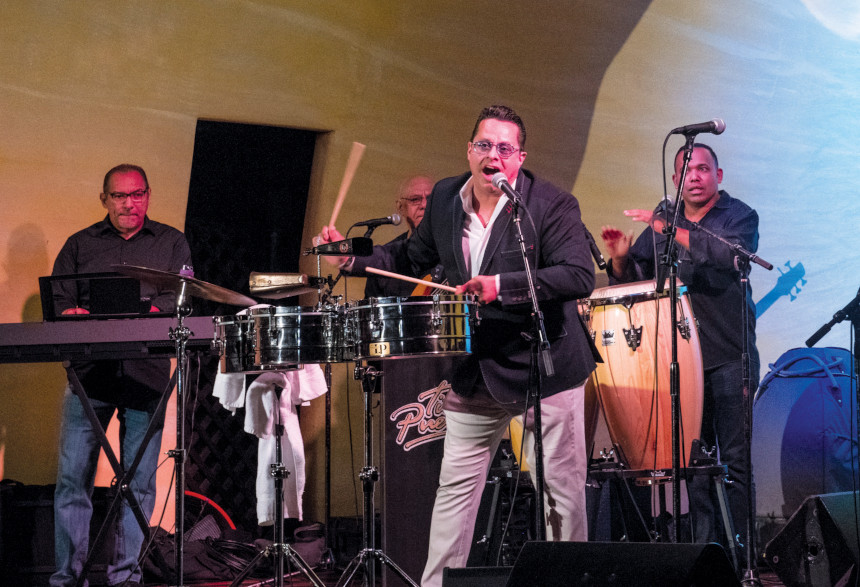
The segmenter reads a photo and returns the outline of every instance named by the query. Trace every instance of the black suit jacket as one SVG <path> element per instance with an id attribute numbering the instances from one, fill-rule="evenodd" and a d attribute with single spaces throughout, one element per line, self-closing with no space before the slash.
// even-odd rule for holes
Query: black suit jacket
<path id="1" fill-rule="evenodd" d="M 555 371 L 554 377 L 546 377 L 542 362 L 542 396 L 546 397 L 582 383 L 595 367 L 596 351 L 578 314 L 577 299 L 588 297 L 594 288 L 594 268 L 584 231 L 577 200 L 570 194 L 522 169 L 516 182 L 528 215 L 523 212 L 521 224 L 531 267 L 535 269 L 535 284 L 540 307 L 544 315 Z M 521 333 L 530 331 L 532 323 L 527 281 L 513 218 L 513 205 L 509 204 L 495 221 L 479 275 L 500 275 L 500 299 L 479 308 L 480 322 L 473 335 L 473 353 L 459 360 L 452 375 L 452 387 L 459 395 L 470 395 L 480 370 L 493 398 L 502 403 L 522 403 L 527 395 L 529 380 L 530 346 Z M 469 173 L 440 181 L 435 185 L 423 219 L 409 242 L 408 255 L 416 275 L 441 263 L 451 285 L 459 285 L 471 279 L 462 250 L 462 231 L 465 214 L 459 192 L 470 177 Z M 360 274 L 367 265 L 389 270 L 397 261 L 381 247 L 375 247 L 372 257 L 356 258 L 352 271 Z"/>

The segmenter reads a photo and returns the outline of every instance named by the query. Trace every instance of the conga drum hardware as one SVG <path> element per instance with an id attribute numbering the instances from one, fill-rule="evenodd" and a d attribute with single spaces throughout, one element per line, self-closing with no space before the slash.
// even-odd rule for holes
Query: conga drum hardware
<path id="1" fill-rule="evenodd" d="M 641 342 L 642 330 L 642 326 L 636 327 L 631 325 L 630 329 L 622 328 L 628 346 L 635 351 L 639 346 Z"/>
<path id="2" fill-rule="evenodd" d="M 690 340 L 691 334 L 691 329 L 689 320 L 687 317 L 683 317 L 683 318 L 679 320 L 677 326 L 680 336 L 685 340 Z"/>

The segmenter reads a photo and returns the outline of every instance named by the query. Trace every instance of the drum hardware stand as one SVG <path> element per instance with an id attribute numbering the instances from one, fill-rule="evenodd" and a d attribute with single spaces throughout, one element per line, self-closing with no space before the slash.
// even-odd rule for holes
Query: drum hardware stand
<path id="1" fill-rule="evenodd" d="M 532 269 L 529 262 L 521 224 L 520 210 L 525 208 L 521 206 L 521 198 L 515 190 L 511 189 L 512 193 L 504 192 L 513 202 L 513 217 L 517 232 L 517 239 L 519 244 L 529 290 L 529 295 L 532 305 L 533 333 L 521 333 L 530 342 L 531 354 L 529 380 L 529 398 L 533 406 L 536 494 L 535 500 L 536 540 L 541 541 L 546 540 L 546 534 L 544 504 L 545 485 L 541 401 L 541 375 L 538 360 L 542 358 L 547 378 L 554 376 L 554 367 L 550 350 L 550 344 L 546 332 L 544 318 L 538 304 Z M 527 422 L 524 415 L 523 427 L 525 432 Z"/>
<path id="2" fill-rule="evenodd" d="M 322 567 L 329 570 L 335 567 L 335 559 L 332 548 L 330 527 L 331 523 L 331 434 L 332 414 L 331 385 L 332 379 L 331 374 L 332 368 L 330 363 L 325 363 L 324 374 L 327 390 L 325 401 L 325 439 L 324 494 L 325 549 L 319 562 Z"/>
<path id="3" fill-rule="evenodd" d="M 277 587 L 284 587 L 284 558 L 288 559 L 310 582 L 315 587 L 325 587 L 324 583 L 320 580 L 310 567 L 290 545 L 285 542 L 284 533 L 284 510 L 283 506 L 284 492 L 284 480 L 290 475 L 283 463 L 282 440 L 284 433 L 284 426 L 280 416 L 280 405 L 283 388 L 275 386 L 275 403 L 273 411 L 277 414 L 274 428 L 276 440 L 275 449 L 275 463 L 270 464 L 270 475 L 274 480 L 274 542 L 260 551 L 250 562 L 244 570 L 235 578 L 230 587 L 239 587 L 245 578 L 257 565 L 263 557 L 274 557 L 274 577 L 273 584 Z"/>
<path id="4" fill-rule="evenodd" d="M 374 486 L 379 478 L 379 471 L 373 464 L 372 423 L 372 398 L 378 379 L 384 374 L 371 366 L 362 366 L 360 362 L 355 363 L 354 378 L 361 381 L 364 398 L 364 465 L 359 475 L 363 490 L 363 517 L 362 548 L 345 569 L 344 573 L 338 581 L 335 587 L 346 587 L 361 568 L 364 572 L 365 584 L 371 587 L 376 586 L 376 572 L 375 565 L 377 561 L 384 565 L 388 565 L 391 569 L 403 582 L 412 587 L 419 587 L 401 568 L 380 549 L 375 549 L 375 525 Z"/>
<path id="5" fill-rule="evenodd" d="M 331 544 L 331 444 L 332 406 L 331 394 L 332 384 L 332 370 L 331 363 L 325 363 L 324 370 L 324 376 L 327 390 L 325 400 L 324 447 L 324 516 L 325 538 L 325 549 L 321 557 L 320 564 L 325 569 L 333 569 L 336 563 Z M 340 301 L 332 296 L 334 286 L 340 278 L 342 274 L 333 280 L 330 274 L 323 280 L 321 273 L 321 255 L 317 255 L 318 299 L 317 307 L 321 309 L 331 300 Z"/>

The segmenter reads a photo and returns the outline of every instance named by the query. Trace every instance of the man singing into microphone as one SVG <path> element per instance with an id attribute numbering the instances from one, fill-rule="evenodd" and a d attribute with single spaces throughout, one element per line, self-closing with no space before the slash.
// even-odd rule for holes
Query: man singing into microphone
<path id="1" fill-rule="evenodd" d="M 440 587 L 444 567 L 465 567 L 472 542 L 475 519 L 492 458 L 511 418 L 526 411 L 529 386 L 530 344 L 521 334 L 533 330 L 529 292 L 514 220 L 514 206 L 491 181 L 499 171 L 521 196 L 521 214 L 532 218 L 521 223 L 530 266 L 534 268 L 537 297 L 545 319 L 555 373 L 548 378 L 540 360 L 547 536 L 555 540 L 587 540 L 584 490 L 587 464 L 584 424 L 584 383 L 595 366 L 595 351 L 577 311 L 577 299 L 587 297 L 594 288 L 594 270 L 577 200 L 571 195 L 524 170 L 526 130 L 520 117 L 507 106 L 491 106 L 481 111 L 467 146 L 468 173 L 442 180 L 435 185 L 423 219 L 410 239 L 407 254 L 417 274 L 441 262 L 450 283 L 457 286 L 457 292 L 478 295 L 481 323 L 475 327 L 472 355 L 459 359 L 450 375 L 453 392 L 447 395 L 444 406 L 447 428 L 440 478 L 431 523 L 429 554 L 422 581 L 424 587 Z M 359 274 L 368 266 L 390 269 L 394 262 L 377 246 L 372 257 L 356 258 L 351 271 Z M 534 472 L 533 439 L 533 413 L 528 410 L 525 429 L 526 459 Z M 325 227 L 320 235 L 325 242 L 341 239 L 335 227 Z"/>
<path id="2" fill-rule="evenodd" d="M 756 252 L 758 240 L 758 215 L 753 209 L 718 188 L 723 176 L 716 154 L 708 145 L 695 143 L 682 192 L 684 214 L 679 216 L 676 240 L 679 245 L 678 270 L 680 281 L 687 286 L 695 317 L 698 321 L 705 380 L 702 438 L 707 446 L 718 446 L 720 459 L 728 468 L 727 495 L 736 533 L 740 534 L 740 544 L 747 545 L 748 494 L 747 475 L 750 465 L 746 458 L 744 431 L 744 405 L 741 362 L 743 327 L 747 330 L 749 340 L 751 390 L 758 388 L 759 358 L 755 343 L 755 309 L 750 288 L 742 292 L 732 250 L 703 232 L 693 230 L 694 223 L 752 252 Z M 656 266 L 654 251 L 660 254 L 665 247 L 664 215 L 646 210 L 628 210 L 623 213 L 632 219 L 650 225 L 633 244 L 633 231 L 627 234 L 612 226 L 603 226 L 601 235 L 611 258 L 607 271 L 612 283 L 654 279 Z M 710 478 L 699 476 L 689 486 L 690 505 L 694 521 L 694 537 L 697 542 L 725 541 L 726 532 L 719 531 L 718 506 L 714 485 Z M 682 175 L 683 148 L 676 153 L 673 179 L 676 189 Z M 745 299 L 749 308 L 748 323 L 742 326 L 741 302 Z"/>

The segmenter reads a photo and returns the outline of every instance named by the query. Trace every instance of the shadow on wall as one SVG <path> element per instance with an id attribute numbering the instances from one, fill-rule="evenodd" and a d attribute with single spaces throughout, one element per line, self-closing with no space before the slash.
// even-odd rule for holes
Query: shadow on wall
<path id="1" fill-rule="evenodd" d="M 0 364 L 0 403 L 4 408 L 0 413 L 0 479 L 12 479 L 29 484 L 46 484 L 54 482 L 57 463 L 57 444 L 62 396 L 65 384 L 65 373 L 59 363 L 36 364 Z M 0 286 L 0 299 L 2 303 L 0 322 L 41 322 L 41 306 L 38 288 L 38 277 L 50 274 L 51 264 L 47 255 L 46 238 L 41 228 L 33 224 L 24 224 L 14 229 L 10 235 L 2 266 L 6 275 Z"/>

